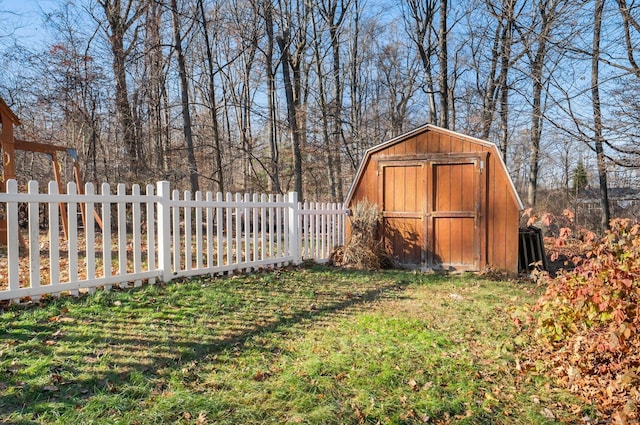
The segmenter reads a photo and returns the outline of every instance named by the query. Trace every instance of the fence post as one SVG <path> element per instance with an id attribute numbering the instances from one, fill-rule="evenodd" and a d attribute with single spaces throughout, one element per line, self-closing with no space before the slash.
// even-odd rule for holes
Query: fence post
<path id="1" fill-rule="evenodd" d="M 19 269 L 19 250 L 20 246 L 19 229 L 18 202 L 7 202 L 6 206 L 7 212 L 7 243 L 8 265 L 8 287 L 9 291 L 18 290 L 20 286 Z M 6 192 L 12 194 L 18 194 L 18 185 L 16 179 L 11 179 L 6 182 Z"/>
<path id="2" fill-rule="evenodd" d="M 158 237 L 157 241 L 158 249 L 158 269 L 160 272 L 160 279 L 164 282 L 169 282 L 172 278 L 171 255 L 171 232 L 170 228 L 171 218 L 171 211 L 170 198 L 171 194 L 169 181 L 161 181 L 157 183 L 157 205 Z"/>
<path id="3" fill-rule="evenodd" d="M 288 231 L 289 245 L 294 265 L 302 264 L 302 255 L 300 247 L 300 236 L 299 213 L 298 195 L 297 192 L 289 192 L 287 200 L 289 204 Z"/>

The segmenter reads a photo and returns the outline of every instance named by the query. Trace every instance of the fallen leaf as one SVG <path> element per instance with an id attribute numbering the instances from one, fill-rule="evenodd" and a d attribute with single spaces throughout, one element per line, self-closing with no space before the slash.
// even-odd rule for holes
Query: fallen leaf
<path id="1" fill-rule="evenodd" d="M 49 391 L 52 392 L 58 391 L 58 387 L 54 385 L 47 385 L 43 387 L 44 392 L 45 391 Z"/>
<path id="2" fill-rule="evenodd" d="M 545 407 L 540 411 L 541 415 L 548 419 L 555 419 L 555 415 L 550 409 Z"/>
<path id="3" fill-rule="evenodd" d="M 254 375 L 253 379 L 258 382 L 262 382 L 263 381 L 270 376 L 269 372 L 263 372 L 259 371 Z"/>
<path id="4" fill-rule="evenodd" d="M 196 425 L 206 425 L 208 422 L 208 420 L 205 412 L 201 411 L 196 419 Z"/>

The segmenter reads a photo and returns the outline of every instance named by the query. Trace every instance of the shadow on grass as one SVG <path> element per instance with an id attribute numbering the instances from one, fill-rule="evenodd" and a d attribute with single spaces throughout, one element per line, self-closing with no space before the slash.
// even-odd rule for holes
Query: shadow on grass
<path id="1" fill-rule="evenodd" d="M 274 271 L 246 276 L 221 279 L 194 279 L 121 292 L 101 293 L 79 299 L 63 299 L 30 311 L 16 309 L 4 314 L 4 323 L 0 324 L 0 372 L 0 423 L 29 423 L 43 415 L 54 417 L 82 408 L 91 398 L 124 394 L 117 406 L 104 406 L 107 417 L 136 408 L 136 403 L 164 390 L 172 374 L 183 374 L 184 366 L 192 362 L 211 361 L 224 352 L 240 352 L 250 340 L 253 350 L 273 351 L 270 340 L 288 337 L 291 333 L 303 332 L 306 326 L 326 326 L 334 320 L 365 310 L 375 301 L 401 298 L 407 285 L 416 281 L 412 273 L 393 271 L 373 273 L 316 266 L 294 271 Z"/>

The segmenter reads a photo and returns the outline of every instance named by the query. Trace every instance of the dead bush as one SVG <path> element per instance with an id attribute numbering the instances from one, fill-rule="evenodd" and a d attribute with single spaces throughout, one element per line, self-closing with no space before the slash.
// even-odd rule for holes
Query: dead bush
<path id="1" fill-rule="evenodd" d="M 389 268 L 393 268 L 394 265 L 391 257 L 385 250 L 378 231 L 381 220 L 381 214 L 377 205 L 366 200 L 357 203 L 354 208 L 350 217 L 351 231 L 350 237 L 348 242 L 345 246 L 337 248 L 332 255 L 331 261 L 336 265 L 341 267 L 366 270 L 373 270 Z"/>

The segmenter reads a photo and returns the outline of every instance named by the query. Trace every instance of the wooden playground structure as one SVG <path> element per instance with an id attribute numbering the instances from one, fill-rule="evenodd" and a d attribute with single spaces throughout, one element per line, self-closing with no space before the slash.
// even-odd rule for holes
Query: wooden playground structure
<path id="1" fill-rule="evenodd" d="M 30 141 L 19 140 L 14 137 L 14 127 L 22 124 L 19 119 L 0 96 L 0 149 L 2 153 L 2 177 L 0 181 L 0 191 L 6 192 L 6 181 L 10 179 L 16 179 L 16 170 L 15 151 L 23 151 L 46 154 L 52 162 L 53 174 L 58 187 L 59 193 L 64 193 L 64 185 L 61 179 L 60 166 L 58 159 L 58 153 L 64 153 L 72 159 L 74 177 L 78 189 L 78 193 L 83 194 L 84 188 L 81 177 L 80 168 L 76 149 L 45 143 Z M 6 219 L 0 219 L 0 245 L 7 245 L 7 223 Z M 59 204 L 64 234 L 68 238 L 68 220 L 64 204 Z M 80 204 L 83 225 L 85 221 L 84 204 Z M 103 227 L 99 217 L 95 213 L 99 226 Z M 24 241 L 20 237 L 20 244 L 24 246 Z"/>

